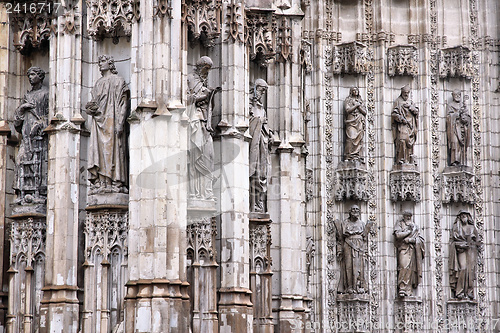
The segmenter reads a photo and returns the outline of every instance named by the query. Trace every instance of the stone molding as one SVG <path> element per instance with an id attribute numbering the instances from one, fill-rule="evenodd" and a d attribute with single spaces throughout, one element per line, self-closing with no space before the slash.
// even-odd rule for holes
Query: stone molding
<path id="1" fill-rule="evenodd" d="M 395 45 L 397 46 L 392 46 L 387 49 L 387 70 L 389 76 L 399 76 L 403 75 L 416 76 L 418 75 L 418 54 L 416 46 L 412 45 Z"/>

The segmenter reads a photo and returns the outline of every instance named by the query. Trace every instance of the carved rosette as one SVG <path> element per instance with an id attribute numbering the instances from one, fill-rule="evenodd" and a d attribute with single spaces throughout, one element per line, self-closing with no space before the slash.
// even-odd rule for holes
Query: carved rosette
<path id="1" fill-rule="evenodd" d="M 222 9 L 222 0 L 187 0 L 185 3 L 185 21 L 187 24 L 190 41 L 198 41 L 205 47 L 214 47 L 216 38 L 219 38 L 221 31 L 221 24 L 220 20 Z"/>
<path id="2" fill-rule="evenodd" d="M 101 39 L 104 37 L 112 37 L 117 40 L 118 37 L 127 36 L 127 37 L 131 36 L 132 28 L 132 24 L 140 19 L 139 0 L 86 0 L 88 10 L 87 13 L 87 28 L 89 36 L 95 39 Z"/>
<path id="3" fill-rule="evenodd" d="M 337 181 L 335 193 L 335 198 L 337 201 L 348 200 L 355 200 L 368 201 L 368 171 L 364 169 L 357 167 L 343 167 L 341 166 L 336 170 L 337 177 Z"/>
<path id="4" fill-rule="evenodd" d="M 216 258 L 215 239 L 217 232 L 215 219 L 208 217 L 191 220 L 187 227 L 187 238 L 188 244 L 187 248 L 188 256 L 193 262 L 198 262 L 202 259 L 213 261 L 215 262 Z"/>
<path id="5" fill-rule="evenodd" d="M 26 2 L 27 11 L 22 10 L 18 12 L 13 10 L 13 12 L 10 17 L 10 21 L 14 32 L 14 47 L 23 54 L 29 54 L 32 50 L 40 48 L 50 37 L 51 32 L 56 31 L 52 23 L 54 7 L 54 3 L 52 1 L 42 2 L 34 1 L 32 2 Z M 28 9 L 34 8 L 36 9 L 33 13 Z M 24 5 L 24 3 L 16 3 Z"/>
<path id="6" fill-rule="evenodd" d="M 371 332 L 371 325 L 369 311 L 370 312 L 368 298 L 366 300 L 347 296 L 343 299 L 339 299 L 338 304 L 338 321 L 336 326 L 337 330 L 336 332 Z"/>
<path id="7" fill-rule="evenodd" d="M 394 311 L 396 332 L 422 332 L 424 325 L 424 309 L 422 305 L 422 301 L 414 299 L 405 299 L 407 300 L 396 301 L 395 304 L 395 311 Z"/>
<path id="8" fill-rule="evenodd" d="M 387 70 L 389 76 L 403 75 L 416 76 L 418 73 L 418 55 L 417 48 L 413 45 L 396 45 L 398 46 L 389 47 L 387 51 L 388 66 Z"/>
<path id="9" fill-rule="evenodd" d="M 477 302 L 473 301 L 459 301 L 451 300 L 447 302 L 447 320 L 448 332 L 452 333 L 467 332 L 479 332 L 479 328 L 481 324 L 484 319 L 479 316 Z"/>
<path id="10" fill-rule="evenodd" d="M 45 218 L 30 218 L 21 220 L 14 220 L 10 227 L 10 259 L 12 267 L 17 267 L 20 261 L 25 261 L 27 266 L 34 266 L 34 262 L 45 258 L 46 225 Z"/>
<path id="11" fill-rule="evenodd" d="M 276 43 L 277 27 L 276 18 L 271 11 L 262 11 L 256 12 L 247 10 L 245 24 L 246 24 L 245 31 L 246 36 L 245 39 L 247 44 L 250 49 L 250 59 L 258 63 L 262 67 L 267 67 L 270 60 L 276 56 Z"/>
<path id="12" fill-rule="evenodd" d="M 391 200 L 395 202 L 398 201 L 410 201 L 419 202 L 421 199 L 421 190 L 422 184 L 419 172 L 417 171 L 392 171 L 390 174 L 390 192 Z"/>
<path id="13" fill-rule="evenodd" d="M 472 62 L 471 53 L 468 47 L 462 46 L 457 46 L 450 48 L 443 49 L 440 51 L 439 62 L 439 76 L 442 78 L 449 78 L 453 77 L 464 78 L 470 79 L 472 75 Z"/>
<path id="14" fill-rule="evenodd" d="M 473 173 L 465 171 L 452 172 L 448 172 L 444 171 L 442 180 L 443 184 L 442 189 L 443 193 L 443 197 L 442 201 L 446 203 L 453 202 L 461 202 L 469 204 L 474 204 L 475 200 L 475 194 L 474 185 L 475 181 Z"/>
<path id="15" fill-rule="evenodd" d="M 357 41 L 348 43 L 344 43 L 334 46 L 333 63 L 332 69 L 334 74 L 366 74 L 370 69 L 368 49 L 366 45 Z"/>

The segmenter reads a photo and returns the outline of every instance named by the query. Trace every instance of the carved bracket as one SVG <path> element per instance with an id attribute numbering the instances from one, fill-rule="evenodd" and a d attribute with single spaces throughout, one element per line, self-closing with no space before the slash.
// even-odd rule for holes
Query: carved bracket
<path id="1" fill-rule="evenodd" d="M 26 11 L 22 3 L 23 9 L 18 11 L 13 7 L 10 19 L 14 34 L 14 45 L 19 52 L 23 54 L 28 54 L 34 50 L 40 48 L 49 40 L 51 32 L 55 32 L 55 28 L 52 24 L 52 20 L 54 16 L 55 9 L 53 1 L 41 2 L 25 2 L 27 10 Z M 33 12 L 29 9 L 35 8 Z M 17 3 L 18 7 L 21 3 Z"/>
<path id="2" fill-rule="evenodd" d="M 199 262 L 201 258 L 215 262 L 216 258 L 215 239 L 217 232 L 215 218 L 207 217 L 203 217 L 197 219 L 191 220 L 187 227 L 187 239 L 188 243 L 187 247 L 188 257 L 190 257 L 193 262 Z"/>
<path id="3" fill-rule="evenodd" d="M 245 30 L 245 40 L 250 49 L 250 59 L 258 63 L 262 67 L 267 67 L 269 61 L 276 56 L 276 42 L 277 28 L 276 17 L 274 16 L 272 11 L 250 11 L 246 11 Z"/>
<path id="4" fill-rule="evenodd" d="M 336 172 L 337 174 L 337 181 L 335 194 L 335 198 L 337 201 L 348 200 L 355 200 L 368 201 L 368 171 L 358 166 L 353 165 L 349 162 L 341 162 Z"/>
<path id="5" fill-rule="evenodd" d="M 480 316 L 478 316 L 478 309 L 477 302 L 468 300 L 451 300 L 447 302 L 446 312 L 447 310 L 447 321 L 450 327 L 450 332 L 461 332 L 468 331 L 475 332 L 478 327 L 480 327 L 478 320 L 481 320 Z M 454 327 L 457 330 L 453 330 Z"/>
<path id="6" fill-rule="evenodd" d="M 387 71 L 390 76 L 402 75 L 406 75 L 415 76 L 418 74 L 418 55 L 417 48 L 413 45 L 396 45 L 398 46 L 389 47 L 387 51 L 388 63 L 388 67 Z"/>
<path id="7" fill-rule="evenodd" d="M 404 170 L 400 171 L 390 171 L 390 195 L 392 201 L 410 201 L 419 202 L 421 199 L 421 191 L 422 183 L 420 177 L 420 173 L 417 171 L 411 171 Z"/>
<path id="8" fill-rule="evenodd" d="M 450 48 L 443 49 L 440 51 L 439 70 L 439 76 L 442 78 L 447 78 L 456 77 L 470 79 L 472 75 L 472 60 L 469 48 L 462 46 L 457 46 Z"/>
<path id="9" fill-rule="evenodd" d="M 97 253 L 106 259 L 116 249 L 119 249 L 121 257 L 125 257 L 128 253 L 128 247 L 127 247 L 129 223 L 128 222 L 128 211 L 116 211 L 100 210 L 98 211 L 90 211 L 87 213 L 84 230 L 86 247 L 86 260 L 89 262 L 94 262 Z"/>
<path id="10" fill-rule="evenodd" d="M 461 202 L 471 204 L 475 204 L 475 193 L 474 188 L 475 178 L 473 173 L 469 171 L 451 169 L 455 167 L 449 167 L 444 170 L 443 174 L 442 187 L 443 202 L 447 203 L 452 202 Z"/>
<path id="11" fill-rule="evenodd" d="M 343 43 L 335 46 L 333 56 L 333 62 L 332 66 L 334 74 L 366 74 L 370 69 L 368 49 L 366 45 L 357 41 L 353 41 L 355 42 Z"/>
<path id="12" fill-rule="evenodd" d="M 222 0 L 187 0 L 185 4 L 185 21 L 187 24 L 190 41 L 200 41 L 204 47 L 214 47 L 216 38 L 219 38 L 221 31 L 221 22 Z"/>
<path id="13" fill-rule="evenodd" d="M 40 256 L 45 257 L 46 227 L 45 218 L 30 218 L 32 217 L 26 219 L 13 221 L 10 226 L 10 233 L 9 237 L 10 241 L 10 255 L 11 265 L 15 268 L 19 258 L 25 259 L 28 266 L 33 266 L 34 261 Z"/>
<path id="14" fill-rule="evenodd" d="M 366 297 L 345 295 L 339 295 L 337 304 L 338 306 L 338 323 L 340 328 L 339 332 L 369 332 L 370 330 L 369 301 L 367 295 Z"/>
<path id="15" fill-rule="evenodd" d="M 397 323 L 397 327 L 401 326 L 410 331 L 415 332 L 423 329 L 424 323 L 424 310 L 422 305 L 422 301 L 417 299 L 412 299 L 407 297 L 405 300 L 399 300 L 395 302 L 395 323 Z"/>
<path id="16" fill-rule="evenodd" d="M 131 36 L 133 22 L 140 20 L 139 0 L 86 0 L 88 10 L 87 17 L 88 34 L 95 39 L 101 39 L 105 37 L 113 37 L 115 43 L 117 43 L 119 37 L 126 36 Z"/>

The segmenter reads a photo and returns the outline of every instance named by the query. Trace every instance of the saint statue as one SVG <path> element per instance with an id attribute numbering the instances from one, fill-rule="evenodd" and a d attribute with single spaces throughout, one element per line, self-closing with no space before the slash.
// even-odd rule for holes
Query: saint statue
<path id="1" fill-rule="evenodd" d="M 345 99 L 344 103 L 345 115 L 344 113 L 345 134 L 346 136 L 344 157 L 346 161 L 354 160 L 358 160 L 364 163 L 363 150 L 364 143 L 363 141 L 365 133 L 366 111 L 366 107 L 359 93 L 359 89 L 356 87 L 351 87 L 349 96 Z"/>
<path id="2" fill-rule="evenodd" d="M 336 220 L 337 255 L 340 261 L 340 278 L 338 292 L 352 294 L 363 294 L 368 292 L 368 285 L 366 276 L 367 270 L 368 251 L 367 240 L 368 234 L 373 222 L 366 223 L 362 221 L 359 206 L 353 205 L 350 210 L 349 217 L 342 221 Z"/>
<path id="3" fill-rule="evenodd" d="M 47 188 L 48 158 L 47 152 L 48 150 L 48 141 L 47 136 L 43 131 L 48 125 L 49 92 L 47 87 L 43 86 L 43 81 L 45 77 L 44 71 L 38 67 L 30 67 L 27 72 L 28 78 L 31 85 L 31 90 L 26 93 L 20 106 L 15 110 L 14 121 L 14 127 L 22 136 L 18 153 L 16 157 L 15 181 L 14 188 L 18 196 L 15 203 L 19 204 L 42 203 L 46 202 Z"/>
<path id="4" fill-rule="evenodd" d="M 91 185 L 89 194 L 106 193 L 127 193 L 128 175 L 127 164 L 125 122 L 129 112 L 129 89 L 124 79 L 118 75 L 113 57 L 102 55 L 98 57 L 98 65 L 102 75 L 96 82 L 91 92 L 92 100 L 86 104 L 86 112 L 91 116 L 90 131 L 90 138 L 88 152 L 88 162 L 89 178 Z"/>
<path id="5" fill-rule="evenodd" d="M 397 164 L 416 164 L 416 160 L 414 154 L 414 146 L 417 138 L 418 126 L 418 115 L 419 111 L 417 106 L 410 99 L 410 89 L 408 84 L 401 89 L 401 95 L 395 100 L 392 112 L 392 128 L 395 145 L 395 155 Z"/>
<path id="6" fill-rule="evenodd" d="M 398 292 L 400 297 L 411 296 L 412 294 L 412 289 L 415 289 L 420 283 L 422 276 L 422 264 L 425 253 L 424 244 L 424 240 L 420 233 L 417 225 L 412 220 L 412 213 L 409 211 L 403 211 L 403 218 L 398 221 L 395 226 L 394 233 L 396 240 L 398 272 L 397 280 L 398 282 Z"/>
<path id="7" fill-rule="evenodd" d="M 267 115 L 263 105 L 263 98 L 268 88 L 268 84 L 262 79 L 256 79 L 253 91 L 253 95 L 250 102 L 250 115 L 249 130 L 251 137 L 249 159 L 250 163 L 249 167 L 250 183 L 250 211 L 253 212 L 263 213 L 267 211 L 266 203 L 267 199 L 267 185 L 268 171 L 270 167 L 270 149 L 269 145 L 271 141 L 271 132 L 267 124 Z"/>
<path id="8" fill-rule="evenodd" d="M 448 143 L 449 159 L 449 164 L 453 166 L 463 165 L 467 165 L 467 150 L 471 143 L 471 117 L 466 107 L 465 102 L 468 96 L 464 96 L 464 104 L 461 99 L 461 93 L 458 89 L 452 92 L 453 101 L 449 102 L 446 109 L 447 113 L 446 122 L 446 127 Z"/>
<path id="9" fill-rule="evenodd" d="M 190 122 L 190 144 L 188 168 L 189 178 L 189 192 L 190 198 L 209 200 L 213 200 L 214 162 L 214 149 L 212 136 L 214 131 L 211 122 L 214 97 L 216 93 L 221 91 L 220 87 L 214 88 L 208 87 L 208 74 L 213 65 L 212 61 L 208 56 L 203 56 L 197 61 L 195 71 L 188 76 L 188 107 L 187 111 Z"/>
<path id="10" fill-rule="evenodd" d="M 452 229 L 449 264 L 450 272 L 450 286 L 456 298 L 463 299 L 474 299 L 474 283 L 476 279 L 476 269 L 478 253 L 478 233 L 470 213 L 463 210 L 459 212 Z"/>

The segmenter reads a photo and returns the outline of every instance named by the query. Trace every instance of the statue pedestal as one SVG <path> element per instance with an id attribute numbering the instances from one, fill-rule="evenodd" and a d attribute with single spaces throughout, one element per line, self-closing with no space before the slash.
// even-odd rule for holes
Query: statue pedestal
<path id="1" fill-rule="evenodd" d="M 46 199 L 35 199 L 30 195 L 26 195 L 25 199 L 20 202 L 16 202 L 11 205 L 13 217 L 11 218 L 15 218 L 15 216 L 45 216 L 46 212 Z"/>
<path id="2" fill-rule="evenodd" d="M 474 175 L 472 167 L 464 166 L 448 166 L 443 170 L 442 187 L 442 199 L 444 203 L 455 202 L 461 202 L 469 204 L 474 204 L 475 200 L 474 181 Z"/>
<path id="3" fill-rule="evenodd" d="M 337 182 L 335 192 L 335 198 L 337 201 L 346 200 L 355 200 L 368 201 L 367 180 L 368 176 L 368 172 L 365 164 L 358 161 L 344 161 L 339 163 L 336 171 L 337 177 Z"/>
<path id="4" fill-rule="evenodd" d="M 407 296 L 403 298 L 397 298 L 395 301 L 394 324 L 395 332 L 401 333 L 406 332 L 419 332 L 423 331 L 424 325 L 423 308 L 423 304 L 421 299 L 413 296 Z"/>
<path id="5" fill-rule="evenodd" d="M 337 295 L 338 317 L 338 321 L 335 325 L 339 332 L 351 332 L 360 333 L 371 332 L 370 325 L 371 324 L 369 314 L 369 293 L 363 294 L 341 294 Z"/>
<path id="6" fill-rule="evenodd" d="M 447 325 L 449 328 L 448 332 L 453 333 L 478 332 L 481 331 L 481 320 L 487 321 L 486 320 L 478 317 L 478 305 L 476 301 L 472 300 L 451 299 L 447 303 L 446 311 L 447 313 Z M 486 321 L 486 325 L 488 324 Z"/>
<path id="7" fill-rule="evenodd" d="M 87 210 L 88 207 L 104 205 L 107 206 L 111 205 L 124 206 L 128 206 L 129 199 L 129 195 L 125 193 L 100 193 L 96 194 L 88 195 L 87 202 Z"/>
<path id="8" fill-rule="evenodd" d="M 187 230 L 187 279 L 189 283 L 189 296 L 192 306 L 192 329 L 193 333 L 214 333 L 218 332 L 217 289 L 217 269 L 219 265 L 217 264 L 216 241 L 217 229 L 215 216 L 217 215 L 216 204 L 214 200 L 190 200 L 188 203 Z"/>
<path id="9" fill-rule="evenodd" d="M 419 172 L 417 169 L 416 165 L 410 164 L 399 164 L 395 165 L 390 173 L 390 195 L 392 201 L 410 201 L 419 202 L 421 199 L 421 191 L 422 183 Z"/>
<path id="10" fill-rule="evenodd" d="M 251 301 L 253 305 L 253 332 L 270 333 L 274 332 L 272 309 L 272 277 L 270 248 L 271 244 L 271 220 L 269 214 L 253 212 L 249 214 L 250 250 L 250 288 L 252 292 L 251 297 Z"/>

